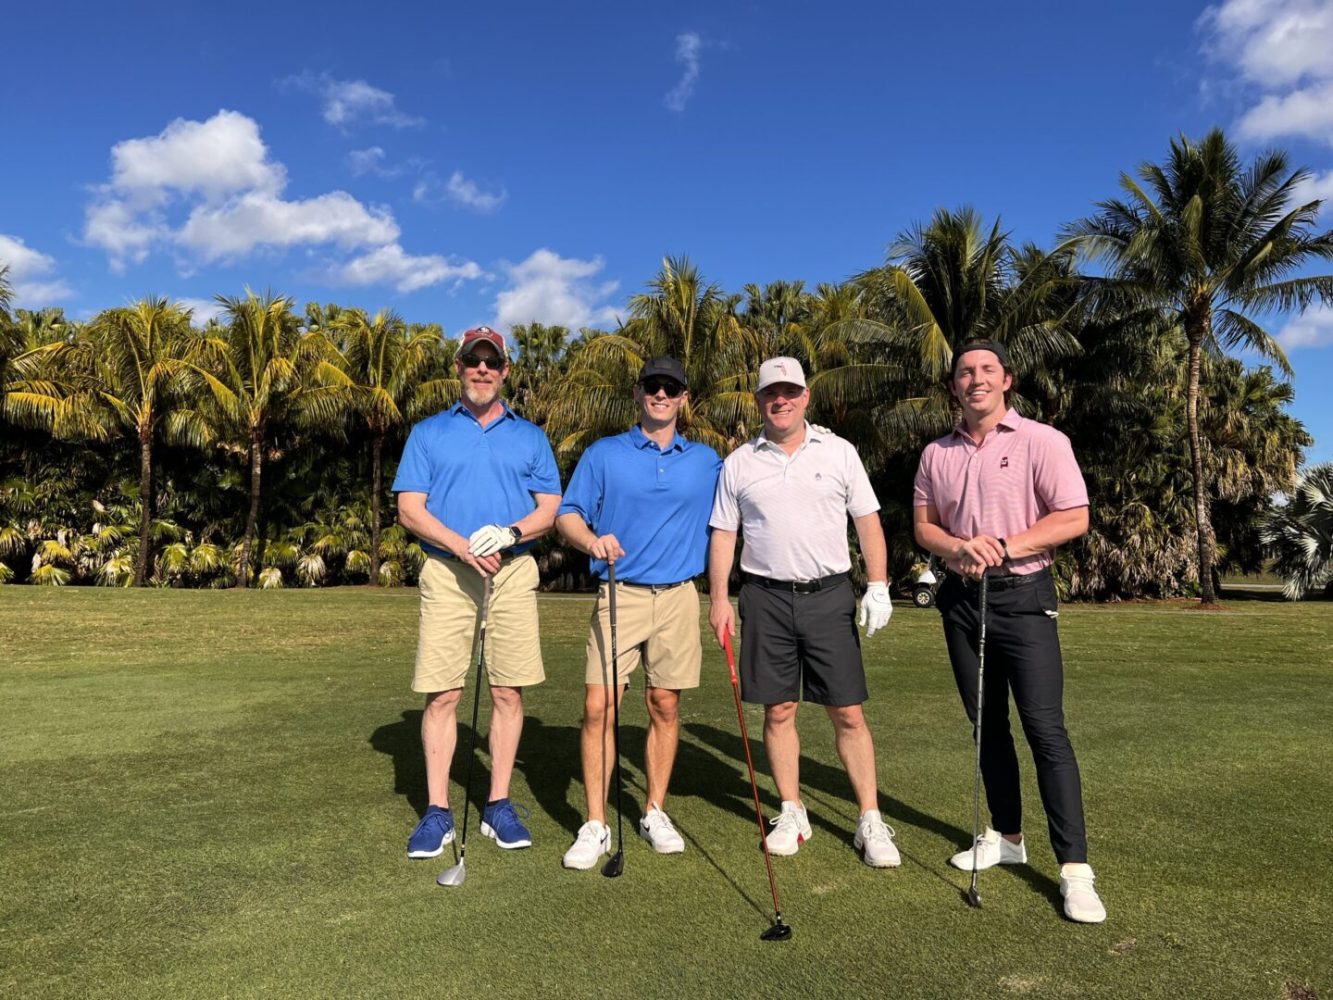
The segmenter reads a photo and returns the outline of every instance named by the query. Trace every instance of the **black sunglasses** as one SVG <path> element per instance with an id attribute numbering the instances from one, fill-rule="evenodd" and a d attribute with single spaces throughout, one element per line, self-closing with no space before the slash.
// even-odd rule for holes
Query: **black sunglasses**
<path id="1" fill-rule="evenodd" d="M 669 398 L 677 398 L 685 391 L 685 387 L 673 379 L 665 378 L 650 378 L 640 383 L 645 395 L 654 396 L 660 391 L 664 391 Z"/>
<path id="2" fill-rule="evenodd" d="M 497 371 L 506 367 L 507 362 L 504 358 L 484 356 L 473 353 L 465 353 L 458 356 L 465 367 L 470 369 L 480 367 L 484 365 L 490 370 Z"/>

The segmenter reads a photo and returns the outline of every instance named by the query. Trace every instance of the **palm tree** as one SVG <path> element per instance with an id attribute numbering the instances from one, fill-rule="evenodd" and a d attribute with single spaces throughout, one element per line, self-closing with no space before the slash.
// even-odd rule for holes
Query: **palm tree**
<path id="1" fill-rule="evenodd" d="M 1144 163 L 1137 172 L 1147 189 L 1126 173 L 1120 179 L 1127 197 L 1098 202 L 1099 213 L 1069 225 L 1064 231 L 1084 252 L 1108 265 L 1109 274 L 1089 282 L 1099 310 L 1126 315 L 1156 310 L 1166 314 L 1186 339 L 1186 419 L 1191 457 L 1200 596 L 1205 605 L 1217 600 L 1212 574 L 1216 545 L 1210 512 L 1210 485 L 1205 475 L 1199 408 L 1203 353 L 1243 347 L 1271 359 L 1288 375 L 1291 369 L 1279 345 L 1255 318 L 1276 310 L 1304 309 L 1316 300 L 1333 303 L 1333 276 L 1296 274 L 1311 261 L 1333 259 L 1333 233 L 1313 234 L 1320 201 L 1290 207 L 1297 186 L 1309 176 L 1304 170 L 1290 170 L 1284 153 L 1261 154 L 1248 169 L 1242 169 L 1237 152 L 1220 130 L 1213 130 L 1198 144 L 1184 137 L 1173 141 L 1165 164 Z"/>
<path id="2" fill-rule="evenodd" d="M 1333 593 L 1333 463 L 1323 463 L 1308 470 L 1302 475 L 1287 504 L 1270 515 L 1264 526 L 1264 538 L 1274 555 L 1274 570 L 1286 580 L 1284 595 L 1294 601 L 1320 586 Z"/>
<path id="3" fill-rule="evenodd" d="M 248 290 L 245 298 L 218 296 L 227 317 L 227 324 L 215 332 L 199 335 L 193 345 L 191 369 L 203 386 L 196 406 L 172 411 L 168 429 L 177 437 L 204 442 L 229 441 L 244 450 L 250 476 L 248 508 L 237 570 L 237 587 L 248 587 L 252 552 L 261 505 L 263 464 L 279 433 L 300 423 L 333 425 L 340 413 L 336 400 L 325 394 L 306 394 L 306 380 L 313 365 L 327 354 L 328 342 L 321 331 L 301 333 L 290 299 L 268 293 L 261 297 Z"/>
<path id="4" fill-rule="evenodd" d="M 342 350 L 335 348 L 329 359 L 316 364 L 313 374 L 320 387 L 307 390 L 311 401 L 327 394 L 336 405 L 356 414 L 370 434 L 372 475 L 371 509 L 370 580 L 379 582 L 383 479 L 383 454 L 386 441 L 406 426 L 457 401 L 460 390 L 458 379 L 443 363 L 443 341 L 438 327 L 409 329 L 396 313 L 380 311 L 371 320 L 362 309 L 342 310 L 334 325 Z"/>

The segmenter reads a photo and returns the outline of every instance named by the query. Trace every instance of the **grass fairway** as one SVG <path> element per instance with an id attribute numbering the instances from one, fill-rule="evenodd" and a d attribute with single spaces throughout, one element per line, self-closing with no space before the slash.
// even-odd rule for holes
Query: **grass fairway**
<path id="1" fill-rule="evenodd" d="M 901 606 L 888 630 L 865 644 L 883 801 L 905 859 L 898 871 L 868 870 L 851 851 L 855 811 L 822 711 L 804 711 L 802 779 L 816 834 L 795 858 L 775 859 L 784 914 L 796 931 L 789 943 L 760 943 L 770 904 L 724 660 L 707 645 L 703 688 L 685 699 L 683 739 L 669 809 L 688 842 L 683 857 L 658 858 L 637 835 L 645 713 L 634 691 L 623 715 L 629 784 L 625 875 L 616 881 L 559 867 L 583 811 L 577 748 L 588 597 L 542 598 L 548 683 L 531 690 L 513 797 L 530 805 L 534 848 L 504 853 L 472 829 L 466 885 L 444 890 L 433 879 L 453 858 L 408 862 L 404 842 L 425 802 L 417 697 L 408 690 L 418 605 L 414 591 L 234 592 L 0 589 L 0 996 L 24 997 L 930 997 L 1280 997 L 1333 994 L 1328 930 L 1333 926 L 1333 770 L 1329 764 L 1331 606 L 1232 600 L 1220 613 L 1167 604 L 1064 609 L 1069 724 L 1082 765 L 1093 860 L 1111 919 L 1097 927 L 1071 925 L 1060 917 L 1056 872 L 1025 751 L 1030 867 L 982 873 L 983 911 L 961 902 L 967 878 L 944 863 L 969 838 L 973 755 L 934 613 Z M 766 809 L 776 808 L 753 711 L 748 715 Z M 465 700 L 456 782 L 467 741 Z"/>

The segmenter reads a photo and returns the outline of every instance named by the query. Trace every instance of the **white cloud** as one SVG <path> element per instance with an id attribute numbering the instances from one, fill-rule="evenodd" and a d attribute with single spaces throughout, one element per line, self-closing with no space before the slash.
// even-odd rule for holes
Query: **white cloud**
<path id="1" fill-rule="evenodd" d="M 474 261 L 448 258 L 439 255 L 411 256 L 395 243 L 377 249 L 330 269 L 328 277 L 333 283 L 341 285 L 368 285 L 384 283 L 392 284 L 397 291 L 404 293 L 452 280 L 456 283 L 485 276 L 483 269 Z"/>
<path id="2" fill-rule="evenodd" d="M 218 206 L 200 205 L 193 210 L 178 235 L 179 244 L 195 252 L 205 262 L 244 256 L 260 246 L 284 247 L 331 243 L 346 249 L 388 243 L 397 239 L 401 231 L 388 210 L 368 208 L 345 192 L 336 191 L 306 200 L 286 201 L 263 192 L 249 192 Z"/>
<path id="3" fill-rule="evenodd" d="M 56 258 L 27 246 L 24 240 L 16 236 L 0 234 L 0 268 L 9 267 L 7 278 L 13 292 L 14 303 L 25 307 L 42 308 L 51 305 L 53 301 L 71 298 L 73 292 L 65 281 L 55 276 Z"/>
<path id="4" fill-rule="evenodd" d="M 1282 95 L 1267 95 L 1241 117 L 1237 124 L 1238 131 L 1244 138 L 1261 141 L 1283 136 L 1298 136 L 1318 140 L 1333 146 L 1333 81 L 1328 81 Z"/>
<path id="5" fill-rule="evenodd" d="M 1314 174 L 1294 187 L 1293 204 L 1303 204 L 1313 200 L 1319 200 L 1323 202 L 1320 209 L 1321 216 L 1333 211 L 1333 170 L 1320 174 Z"/>
<path id="6" fill-rule="evenodd" d="M 1310 308 L 1304 314 L 1293 317 L 1275 337 L 1286 352 L 1302 348 L 1319 348 L 1333 346 L 1333 307 L 1316 305 Z"/>
<path id="7" fill-rule="evenodd" d="M 575 329 L 587 326 L 610 326 L 616 324 L 620 311 L 604 302 L 619 288 L 616 281 L 592 281 L 606 266 L 600 257 L 589 260 L 561 257 L 550 249 L 540 248 L 519 264 L 506 266 L 511 286 L 498 293 L 495 304 L 497 326 L 508 328 L 516 324 L 539 322 L 549 325 L 560 325 Z"/>
<path id="8" fill-rule="evenodd" d="M 508 193 L 502 186 L 498 192 L 483 190 L 476 182 L 466 178 L 460 170 L 455 170 L 443 183 L 434 171 L 425 172 L 414 186 L 412 196 L 414 201 L 427 205 L 438 205 L 447 201 L 482 214 L 488 214 L 497 210 L 507 201 Z"/>
<path id="9" fill-rule="evenodd" d="M 114 145 L 111 152 L 113 167 L 110 187 L 120 192 L 139 192 L 151 199 L 166 188 L 183 193 L 199 193 L 211 200 L 241 190 L 279 191 L 285 184 L 285 168 L 270 161 L 256 122 L 239 112 L 223 110 L 204 122 L 176 119 L 157 136 L 126 140 Z"/>
<path id="10" fill-rule="evenodd" d="M 203 123 L 177 119 L 157 136 L 120 142 L 112 149 L 113 173 L 108 182 L 96 188 L 86 211 L 84 242 L 104 249 L 113 270 L 120 271 L 159 250 L 175 254 L 180 271 L 187 274 L 199 263 L 237 260 L 263 249 L 331 247 L 360 256 L 330 266 L 348 284 L 388 283 L 405 292 L 449 280 L 464 280 L 482 276 L 478 264 L 435 256 L 411 257 L 399 246 L 400 228 L 389 209 L 365 204 L 342 190 L 303 199 L 285 199 L 286 168 L 271 159 L 255 122 L 244 115 L 224 110 Z M 370 146 L 353 160 L 383 174 L 383 149 Z"/>
<path id="11" fill-rule="evenodd" d="M 385 152 L 382 147 L 375 146 L 362 150 L 354 150 L 348 153 L 347 158 L 349 167 L 353 173 L 358 176 L 382 169 L 381 165 L 385 156 Z"/>
<path id="12" fill-rule="evenodd" d="M 1245 82 L 1261 89 L 1262 95 L 1239 119 L 1236 126 L 1242 137 L 1259 142 L 1281 137 L 1300 137 L 1333 145 L 1333 56 L 1333 5 L 1326 0 L 1225 0 L 1221 4 L 1207 8 L 1198 21 L 1205 52 Z"/>
<path id="13" fill-rule="evenodd" d="M 664 104 L 669 110 L 679 113 L 684 111 L 687 104 L 693 95 L 700 73 L 702 42 L 701 36 L 694 32 L 680 34 L 676 38 L 676 61 L 683 66 L 682 76 L 664 97 Z"/>
<path id="14" fill-rule="evenodd" d="M 396 99 L 392 93 L 373 86 L 364 80 L 337 80 L 327 73 L 314 74 L 307 72 L 289 78 L 283 82 L 321 98 L 322 104 L 322 115 L 325 121 L 345 131 L 359 124 L 385 125 L 397 128 L 417 127 L 425 123 L 424 119 L 406 114 L 396 107 Z"/>
<path id="15" fill-rule="evenodd" d="M 174 300 L 174 304 L 183 309 L 190 311 L 193 325 L 197 327 L 202 327 L 210 320 L 220 316 L 225 310 L 225 306 L 213 299 L 201 299 L 190 297 L 179 297 Z"/>

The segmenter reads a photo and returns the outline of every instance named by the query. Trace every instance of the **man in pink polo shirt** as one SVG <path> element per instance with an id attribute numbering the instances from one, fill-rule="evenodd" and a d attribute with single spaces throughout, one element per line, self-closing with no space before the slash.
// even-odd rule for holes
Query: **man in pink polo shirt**
<path id="1" fill-rule="evenodd" d="M 1013 379 L 1006 351 L 998 342 L 972 341 L 955 356 L 950 388 L 962 407 L 962 418 L 954 432 L 929 444 L 922 453 L 914 489 L 915 538 L 920 546 L 945 559 L 949 571 L 937 597 L 955 680 L 969 719 L 976 725 L 979 632 L 978 581 L 988 574 L 987 656 L 982 727 L 981 767 L 992 824 L 977 840 L 976 867 L 1027 862 L 1023 840 L 1018 761 L 1009 724 L 1010 690 L 1035 761 L 1039 790 L 1054 851 L 1061 866 L 1060 887 L 1067 917 L 1078 922 L 1101 923 L 1107 914 L 1096 892 L 1087 850 L 1079 770 L 1063 719 L 1063 669 L 1056 623 L 1057 597 L 1050 569 L 1053 549 L 1088 531 L 1088 499 L 1084 482 L 1067 437 L 1052 427 L 1022 417 L 1006 403 Z M 971 871 L 974 853 L 970 847 L 951 858 L 952 865 Z"/>

